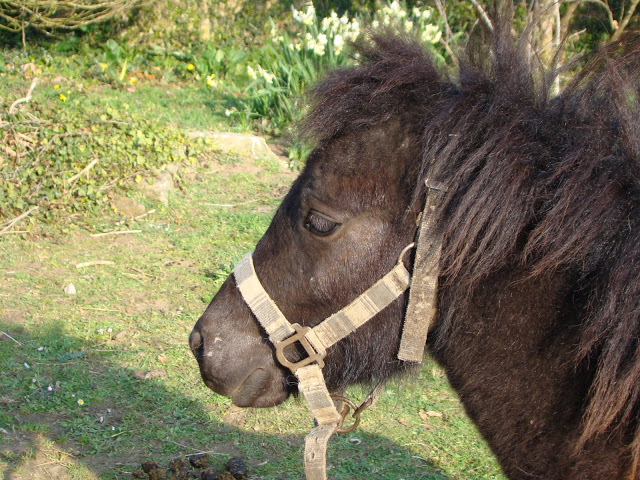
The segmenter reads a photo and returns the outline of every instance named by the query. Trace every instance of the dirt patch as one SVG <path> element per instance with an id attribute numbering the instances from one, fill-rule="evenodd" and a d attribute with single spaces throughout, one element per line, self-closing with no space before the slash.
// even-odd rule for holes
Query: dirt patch
<path id="1" fill-rule="evenodd" d="M 44 479 L 69 480 L 73 478 L 69 473 L 69 468 L 75 464 L 75 456 L 52 445 L 50 441 L 46 441 L 40 434 L 28 434 L 7 432 L 4 436 L 0 436 L 0 461 L 8 465 L 2 473 L 4 479 L 19 480 L 39 480 Z"/>

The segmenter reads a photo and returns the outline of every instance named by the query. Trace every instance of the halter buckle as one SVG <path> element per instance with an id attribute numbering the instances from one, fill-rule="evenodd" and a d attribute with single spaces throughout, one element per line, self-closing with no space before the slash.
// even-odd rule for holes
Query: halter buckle
<path id="1" fill-rule="evenodd" d="M 291 325 L 296 332 L 289 337 L 279 342 L 274 345 L 276 352 L 276 357 L 280 364 L 291 370 L 293 374 L 300 368 L 310 364 L 316 361 L 320 369 L 324 367 L 323 359 L 326 354 L 317 352 L 305 336 L 310 330 L 312 329 L 295 323 Z M 284 355 L 284 349 L 295 342 L 299 342 L 308 356 L 296 362 L 292 362 Z"/>

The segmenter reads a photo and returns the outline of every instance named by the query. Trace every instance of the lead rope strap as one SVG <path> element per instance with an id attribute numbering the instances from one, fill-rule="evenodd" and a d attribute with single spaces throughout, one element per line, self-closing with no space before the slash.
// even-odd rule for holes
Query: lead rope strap
<path id="1" fill-rule="evenodd" d="M 425 183 L 427 187 L 425 205 L 416 242 L 416 250 L 408 305 L 398 354 L 398 358 L 404 361 L 421 363 L 423 359 L 425 346 L 428 332 L 435 313 L 439 261 L 441 251 L 442 235 L 435 223 L 436 210 L 440 204 L 446 192 L 446 188 L 427 179 Z"/>
<path id="2" fill-rule="evenodd" d="M 305 438 L 305 450 L 304 454 L 305 474 L 307 480 L 326 480 L 326 453 L 328 441 L 337 428 L 342 418 L 338 412 L 326 386 L 321 369 L 316 363 L 298 369 L 295 373 L 299 381 L 299 389 L 305 398 L 317 424 Z"/>

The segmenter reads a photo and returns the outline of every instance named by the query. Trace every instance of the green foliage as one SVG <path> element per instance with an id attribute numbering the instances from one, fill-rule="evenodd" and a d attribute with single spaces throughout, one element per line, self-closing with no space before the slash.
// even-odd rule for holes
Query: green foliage
<path id="1" fill-rule="evenodd" d="M 145 117 L 126 104 L 117 109 L 103 104 L 97 99 L 94 103 L 87 101 L 82 85 L 71 89 L 62 89 L 57 85 L 46 93 L 47 98 L 42 103 L 30 103 L 13 114 L 8 113 L 5 105 L 0 114 L 0 144 L 4 150 L 0 159 L 0 217 L 15 214 L 37 205 L 47 217 L 59 211 L 74 212 L 105 204 L 109 190 L 122 188 L 137 175 L 151 169 L 162 168 L 171 163 L 190 162 L 203 150 L 204 143 L 185 139 L 177 129 L 154 119 Z"/>

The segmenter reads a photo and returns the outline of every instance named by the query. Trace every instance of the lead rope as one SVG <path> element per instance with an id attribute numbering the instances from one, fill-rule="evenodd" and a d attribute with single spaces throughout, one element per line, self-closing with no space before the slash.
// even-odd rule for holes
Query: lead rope
<path id="1" fill-rule="evenodd" d="M 413 243 L 403 249 L 395 267 L 351 303 L 312 328 L 289 322 L 262 286 L 255 271 L 251 253 L 247 254 L 237 265 L 233 272 L 237 286 L 244 300 L 266 332 L 276 351 L 276 358 L 297 377 L 299 390 L 304 396 L 315 419 L 316 425 L 305 439 L 305 475 L 307 480 L 326 480 L 326 450 L 328 441 L 333 433 L 352 431 L 359 422 L 360 413 L 375 401 L 382 389 L 383 384 L 379 383 L 359 407 L 341 396 L 329 394 L 322 372 L 326 350 L 372 318 L 405 292 L 412 278 L 403 263 L 403 256 L 413 247 Z M 428 191 L 420 227 L 416 257 L 417 263 L 419 251 L 431 280 L 425 283 L 431 288 L 426 295 L 418 297 L 414 311 L 433 315 L 435 300 L 435 290 L 441 240 L 433 226 L 435 210 L 441 200 L 443 190 L 427 183 Z M 410 352 L 409 361 L 421 362 L 424 346 L 418 349 L 421 338 L 425 339 L 430 320 L 411 320 L 408 328 L 406 318 L 401 343 L 409 346 L 401 347 L 398 356 Z M 285 356 L 284 348 L 298 341 L 308 356 L 294 363 Z M 354 424 L 349 428 L 343 428 L 343 422 L 350 409 L 342 409 L 342 414 L 338 412 L 333 399 L 354 409 Z M 428 247 L 422 247 L 424 240 L 428 238 Z M 433 190 L 441 193 L 432 196 Z"/>

